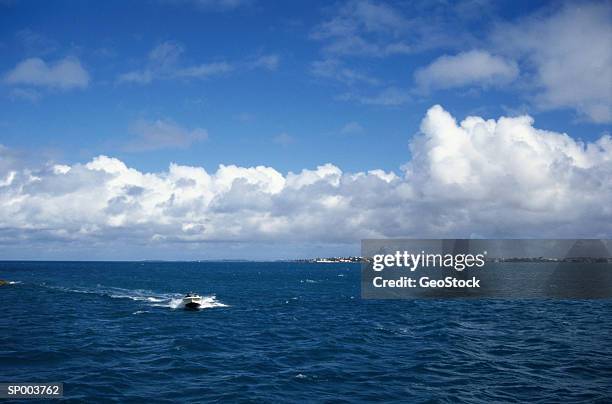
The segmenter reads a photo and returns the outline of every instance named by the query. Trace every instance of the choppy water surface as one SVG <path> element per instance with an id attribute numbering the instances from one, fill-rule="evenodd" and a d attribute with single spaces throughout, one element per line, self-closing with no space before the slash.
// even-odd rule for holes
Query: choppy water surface
<path id="1" fill-rule="evenodd" d="M 0 278 L 15 282 L 0 288 L 0 382 L 63 381 L 65 397 L 77 401 L 99 399 L 196 402 L 207 401 L 274 401 L 311 402 L 331 400 L 354 402 L 378 400 L 419 402 L 428 400 L 481 402 L 550 401 L 588 402 L 612 400 L 612 300 L 443 300 L 367 301 L 360 299 L 360 266 L 348 264 L 244 263 L 55 263 L 0 262 Z M 192 290 L 206 296 L 204 308 L 198 312 L 181 310 L 179 297 Z"/>

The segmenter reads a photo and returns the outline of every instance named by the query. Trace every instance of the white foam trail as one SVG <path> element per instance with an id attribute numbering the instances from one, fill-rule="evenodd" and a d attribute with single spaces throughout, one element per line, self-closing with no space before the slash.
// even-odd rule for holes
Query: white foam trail
<path id="1" fill-rule="evenodd" d="M 168 305 L 168 307 L 173 308 L 171 309 L 183 308 L 182 298 L 177 298 L 175 299 L 171 299 L 171 300 Z M 157 306 L 159 306 L 158 304 Z"/>
<path id="2" fill-rule="evenodd" d="M 100 285 L 96 288 L 71 288 L 43 285 L 42 286 L 67 292 L 90 294 L 109 297 L 115 299 L 129 299 L 134 301 L 147 303 L 153 307 L 165 307 L 173 309 L 183 308 L 182 300 L 183 294 L 177 293 L 159 293 L 148 290 L 137 289 L 135 290 L 113 287 L 104 287 Z M 220 307 L 228 307 L 225 304 L 217 300 L 214 294 L 209 296 L 203 296 L 201 309 Z M 133 314 L 138 314 L 142 311 L 138 311 Z"/>

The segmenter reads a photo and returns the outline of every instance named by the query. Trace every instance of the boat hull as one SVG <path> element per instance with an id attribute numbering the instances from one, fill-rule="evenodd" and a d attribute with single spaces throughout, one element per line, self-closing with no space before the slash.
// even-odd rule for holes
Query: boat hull
<path id="1" fill-rule="evenodd" d="M 200 308 L 200 303 L 190 302 L 184 304 L 185 308 L 185 309 L 192 310 L 196 310 Z"/>

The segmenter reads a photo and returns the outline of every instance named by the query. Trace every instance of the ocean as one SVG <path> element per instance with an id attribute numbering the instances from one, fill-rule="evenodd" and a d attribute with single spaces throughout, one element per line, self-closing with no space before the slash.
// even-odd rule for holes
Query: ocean
<path id="1" fill-rule="evenodd" d="M 231 262 L 0 262 L 0 278 L 12 282 L 0 288 L 0 382 L 63 382 L 65 401 L 228 402 L 359 402 L 382 401 L 426 402 L 612 402 L 612 300 L 475 299 L 362 300 L 360 296 L 360 264 L 334 264 Z M 203 310 L 186 312 L 179 306 L 181 296 L 190 290 L 206 296 Z"/>

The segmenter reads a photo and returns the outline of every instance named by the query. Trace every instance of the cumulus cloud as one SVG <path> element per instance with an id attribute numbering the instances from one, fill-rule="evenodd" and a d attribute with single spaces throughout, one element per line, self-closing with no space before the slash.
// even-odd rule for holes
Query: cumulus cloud
<path id="1" fill-rule="evenodd" d="M 445 55 L 438 58 L 426 67 L 419 69 L 415 72 L 415 81 L 420 90 L 427 91 L 433 89 L 440 89 L 462 87 L 467 85 L 488 86 L 504 85 L 514 80 L 520 74 L 516 62 L 497 56 L 492 55 L 485 51 L 479 50 L 473 50 L 452 56 Z"/>
<path id="2" fill-rule="evenodd" d="M 540 13 L 513 23 L 499 26 L 493 36 L 496 49 L 518 58 L 531 74 L 535 88 L 535 104 L 545 109 L 571 108 L 593 122 L 606 123 L 612 122 L 612 23 L 612 3 L 608 2 L 591 3 L 585 2 L 570 2 L 552 13 L 546 14 Z"/>
<path id="3" fill-rule="evenodd" d="M 352 242 L 368 237 L 609 237 L 612 233 L 612 139 L 605 135 L 595 142 L 581 143 L 566 134 L 537 129 L 529 116 L 493 119 L 470 116 L 459 123 L 439 105 L 428 111 L 421 124 L 421 133 L 411 141 L 411 158 L 399 174 L 382 170 L 348 173 L 331 164 L 284 174 L 268 166 L 244 167 L 221 165 L 214 173 L 199 167 L 171 164 L 166 172 L 144 173 L 115 158 L 100 156 L 85 164 L 61 165 L 56 164 L 35 168 L 24 168 L 4 157 L 8 150 L 0 148 L 0 238 L 1 245 L 19 239 L 21 244 L 40 238 L 103 245 L 113 240 L 140 245 L 164 245 L 171 242 L 200 243 L 213 241 L 262 242 Z"/>
<path id="4" fill-rule="evenodd" d="M 22 85 L 52 88 L 64 90 L 84 88 L 88 86 L 90 79 L 88 72 L 85 70 L 78 59 L 73 57 L 67 57 L 52 63 L 48 63 L 39 58 L 32 58 L 26 59 L 17 64 L 14 69 L 5 74 L 4 80 L 6 84 L 15 85 Z"/>
<path id="5" fill-rule="evenodd" d="M 137 138 L 126 145 L 125 149 L 129 151 L 147 151 L 170 148 L 186 148 L 197 142 L 208 139 L 208 132 L 204 129 L 200 128 L 188 129 L 181 126 L 170 120 L 159 119 L 154 121 L 141 120 L 134 122 L 131 126 L 131 131 L 135 134 Z"/>

